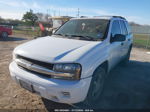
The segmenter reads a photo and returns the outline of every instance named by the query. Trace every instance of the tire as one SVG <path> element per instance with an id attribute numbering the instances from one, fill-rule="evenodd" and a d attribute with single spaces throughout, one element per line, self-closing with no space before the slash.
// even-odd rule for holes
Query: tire
<path id="1" fill-rule="evenodd" d="M 89 108 L 89 106 L 93 108 L 96 108 L 97 105 L 95 104 L 98 104 L 99 100 L 100 102 L 100 97 L 103 90 L 105 80 L 106 74 L 106 69 L 103 67 L 98 67 L 95 71 L 92 78 L 90 86 L 87 97 L 86 98 L 84 102 L 84 104 L 86 104 Z"/>
<path id="2" fill-rule="evenodd" d="M 1 36 L 3 37 L 1 38 L 5 38 L 3 39 L 8 38 L 8 33 L 6 32 L 2 32 Z"/>
<path id="3" fill-rule="evenodd" d="M 132 46 L 131 46 L 128 51 L 127 55 L 126 56 L 121 63 L 121 65 L 126 66 L 128 65 L 130 57 L 130 53 L 131 53 Z"/>

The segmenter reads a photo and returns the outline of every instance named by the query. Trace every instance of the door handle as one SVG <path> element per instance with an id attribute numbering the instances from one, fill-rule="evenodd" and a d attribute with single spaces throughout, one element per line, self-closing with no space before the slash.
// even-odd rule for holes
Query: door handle
<path id="1" fill-rule="evenodd" d="M 122 46 L 125 44 L 122 42 L 121 45 Z"/>

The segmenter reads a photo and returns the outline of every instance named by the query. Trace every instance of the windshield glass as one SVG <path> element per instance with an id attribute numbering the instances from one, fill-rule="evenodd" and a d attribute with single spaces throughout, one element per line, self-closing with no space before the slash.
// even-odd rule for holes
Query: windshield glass
<path id="1" fill-rule="evenodd" d="M 105 34 L 109 20 L 97 19 L 73 19 L 75 20 L 71 20 L 66 23 L 55 32 L 55 35 L 60 35 L 64 37 L 65 39 L 65 37 L 69 38 L 70 36 L 70 38 L 79 39 L 79 37 L 86 40 L 88 39 L 95 40 L 101 40 L 105 38 Z"/>

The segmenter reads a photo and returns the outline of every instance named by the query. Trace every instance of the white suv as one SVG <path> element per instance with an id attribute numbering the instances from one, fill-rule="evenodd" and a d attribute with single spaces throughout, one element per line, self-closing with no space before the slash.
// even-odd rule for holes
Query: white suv
<path id="1" fill-rule="evenodd" d="M 130 30 L 128 23 L 125 18 L 117 16 L 112 16 L 108 17 L 79 18 L 72 19 L 59 28 L 53 35 L 41 38 L 36 39 L 21 45 L 16 48 L 13 53 L 13 62 L 11 63 L 9 68 L 12 79 L 16 81 L 22 87 L 45 98 L 56 102 L 65 103 L 71 104 L 85 101 L 91 104 L 93 104 L 98 101 L 102 91 L 105 79 L 110 70 L 117 64 L 121 62 L 125 64 L 129 61 L 130 53 L 132 48 L 133 36 Z"/>

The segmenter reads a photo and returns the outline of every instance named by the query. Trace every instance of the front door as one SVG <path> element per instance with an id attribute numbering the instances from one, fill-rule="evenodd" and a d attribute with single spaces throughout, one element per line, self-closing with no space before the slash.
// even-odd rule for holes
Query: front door
<path id="1" fill-rule="evenodd" d="M 111 64 L 109 65 L 111 65 L 110 68 L 114 67 L 119 61 L 120 63 L 121 58 L 122 48 L 122 42 L 110 42 L 110 45 L 109 50 L 110 48 L 109 54 L 110 56 L 110 60 L 109 60 Z M 118 20 L 114 20 L 112 24 L 111 33 L 110 41 L 116 34 L 121 34 L 121 30 L 120 25 Z"/>

